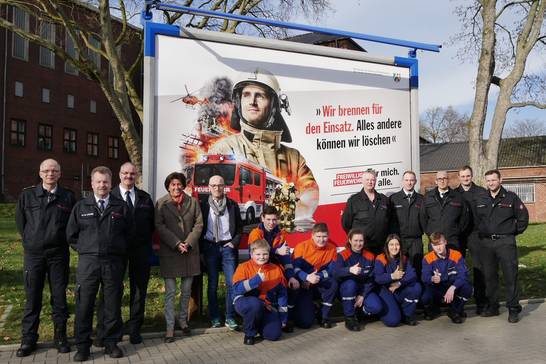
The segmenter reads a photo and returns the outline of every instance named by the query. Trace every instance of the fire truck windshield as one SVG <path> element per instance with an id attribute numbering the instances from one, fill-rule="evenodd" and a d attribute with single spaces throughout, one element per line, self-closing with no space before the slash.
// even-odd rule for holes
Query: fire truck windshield
<path id="1" fill-rule="evenodd" d="M 219 175 L 223 177 L 226 186 L 232 186 L 235 178 L 235 165 L 231 164 L 195 164 L 194 185 L 208 185 L 209 178 L 215 175 Z"/>

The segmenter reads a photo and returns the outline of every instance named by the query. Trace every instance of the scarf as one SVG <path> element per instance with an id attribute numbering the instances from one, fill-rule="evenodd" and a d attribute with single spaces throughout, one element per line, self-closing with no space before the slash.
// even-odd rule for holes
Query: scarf
<path id="1" fill-rule="evenodd" d="M 215 242 L 220 241 L 220 216 L 223 216 L 226 210 L 227 200 L 225 196 L 217 203 L 210 194 L 209 196 L 208 202 L 214 214 L 213 219 L 214 222 L 213 227 L 213 234 Z"/>
<path id="2" fill-rule="evenodd" d="M 172 196 L 171 194 L 171 198 L 173 202 L 177 208 L 179 211 L 184 200 L 184 197 L 185 193 L 183 192 L 178 196 Z"/>

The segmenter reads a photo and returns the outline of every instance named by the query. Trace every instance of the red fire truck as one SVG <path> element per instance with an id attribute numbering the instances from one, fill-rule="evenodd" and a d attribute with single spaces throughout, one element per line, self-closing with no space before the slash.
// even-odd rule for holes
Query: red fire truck
<path id="1" fill-rule="evenodd" d="M 261 214 L 267 199 L 273 194 L 275 187 L 283 182 L 282 180 L 272 174 L 270 170 L 252 161 L 245 159 L 237 158 L 233 155 L 216 154 L 202 155 L 200 162 L 195 163 L 192 180 L 193 188 L 193 196 L 201 200 L 207 197 L 209 193 L 208 180 L 215 175 L 219 175 L 224 178 L 226 195 L 240 205 L 241 217 L 247 225 L 255 222 L 257 217 Z"/>

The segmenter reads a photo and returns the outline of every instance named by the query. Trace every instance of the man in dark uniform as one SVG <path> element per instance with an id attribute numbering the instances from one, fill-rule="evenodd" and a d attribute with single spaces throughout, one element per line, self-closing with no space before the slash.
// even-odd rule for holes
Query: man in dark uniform
<path id="1" fill-rule="evenodd" d="M 372 170 L 367 170 L 362 175 L 363 189 L 359 192 L 352 195 L 348 200 L 342 215 L 342 226 L 347 234 L 352 228 L 358 228 L 363 230 L 365 234 L 365 248 L 376 255 L 382 253 L 388 231 L 390 212 L 390 207 L 388 198 L 375 190 L 376 182 L 376 173 Z"/>
<path id="2" fill-rule="evenodd" d="M 473 172 L 470 166 L 466 165 L 458 170 L 458 176 L 460 184 L 456 191 L 460 193 L 467 202 L 472 216 L 467 229 L 461 237 L 461 252 L 464 258 L 468 247 L 472 258 L 473 272 L 474 297 L 476 302 L 476 312 L 479 316 L 487 305 L 487 300 L 485 294 L 485 285 L 480 254 L 481 254 L 480 243 L 478 233 L 478 229 L 476 207 L 476 200 L 478 196 L 486 191 L 484 188 L 477 185 L 473 182 Z"/>
<path id="3" fill-rule="evenodd" d="M 42 296 L 46 274 L 50 287 L 55 346 L 60 353 L 66 353 L 71 350 L 66 338 L 66 324 L 68 317 L 66 294 L 69 272 L 69 252 L 66 236 L 66 227 L 70 213 L 76 201 L 73 193 L 58 184 L 61 174 L 61 167 L 54 159 L 47 159 L 41 163 L 39 173 L 42 183 L 24 190 L 19 199 L 16 211 L 16 222 L 18 230 L 23 240 L 24 254 L 24 282 L 26 301 L 22 322 L 22 343 L 16 354 L 17 358 L 30 355 L 35 349 L 38 338 L 38 329 L 42 304 Z"/>
<path id="4" fill-rule="evenodd" d="M 515 235 L 523 233 L 527 228 L 529 218 L 527 208 L 516 194 L 503 188 L 501 176 L 499 170 L 491 170 L 485 173 L 485 178 L 488 191 L 478 196 L 476 208 L 478 219 L 478 229 L 482 252 L 481 257 L 484 270 L 487 300 L 489 305 L 486 310 L 482 312 L 482 316 L 486 317 L 499 315 L 498 292 L 498 265 L 502 268 L 506 292 L 506 304 L 509 311 L 508 321 L 512 323 L 518 322 L 521 308 L 517 283 L 518 269 L 518 259 Z"/>
<path id="5" fill-rule="evenodd" d="M 129 213 L 132 214 L 134 225 L 134 239 L 128 252 L 128 270 L 130 285 L 130 296 L 129 305 L 130 313 L 129 320 L 124 324 L 124 329 L 129 335 L 131 344 L 141 344 L 142 340 L 140 330 L 144 320 L 146 295 L 150 272 L 149 258 L 152 252 L 152 236 L 154 229 L 154 204 L 149 194 L 135 186 L 135 181 L 138 176 L 136 166 L 130 162 L 126 162 L 120 168 L 119 174 L 120 184 L 112 190 L 112 195 L 126 202 Z M 96 346 L 103 346 L 103 326 L 101 321 L 103 317 L 103 300 L 102 297 L 97 314 L 97 335 Z"/>
<path id="6" fill-rule="evenodd" d="M 456 191 L 450 188 L 448 184 L 449 181 L 447 171 L 439 171 L 436 175 L 436 183 L 437 187 L 425 194 L 424 201 L 421 207 L 420 214 L 421 224 L 426 234 L 430 236 L 433 232 L 443 232 L 448 242 L 448 247 L 460 251 L 460 242 L 462 234 L 466 231 L 471 217 L 468 205 L 463 197 Z"/>
<path id="7" fill-rule="evenodd" d="M 114 358 L 122 357 L 123 353 L 117 345 L 117 341 L 122 334 L 121 301 L 123 290 L 123 279 L 126 257 L 129 248 L 127 242 L 131 240 L 132 221 L 124 201 L 110 194 L 112 173 L 107 167 L 100 166 L 93 169 L 91 173 L 91 183 L 93 194 L 78 202 L 72 211 L 67 228 L 67 237 L 70 244 L 79 256 L 76 278 L 76 312 L 74 332 L 78 351 L 74 357 L 74 361 L 85 361 L 89 358 L 91 341 L 93 314 L 96 296 L 100 285 L 104 295 L 104 302 L 105 308 L 103 317 L 105 353 Z"/>
<path id="8" fill-rule="evenodd" d="M 416 182 L 416 174 L 412 171 L 406 171 L 403 175 L 403 188 L 398 192 L 390 196 L 389 200 L 392 210 L 392 221 L 391 228 L 402 238 L 402 252 L 408 257 L 411 264 L 416 271 L 418 277 L 420 278 L 423 255 L 423 244 L 422 239 L 423 231 L 419 217 L 419 212 L 423 202 L 423 195 L 414 190 Z"/>

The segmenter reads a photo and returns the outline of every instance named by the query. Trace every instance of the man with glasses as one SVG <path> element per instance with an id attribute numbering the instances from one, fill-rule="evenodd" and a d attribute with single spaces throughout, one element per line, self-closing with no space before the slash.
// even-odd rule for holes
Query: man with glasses
<path id="1" fill-rule="evenodd" d="M 232 278 L 237 265 L 238 255 L 238 246 L 241 238 L 243 227 L 239 205 L 225 195 L 225 185 L 223 177 L 216 175 L 209 179 L 210 196 L 201 202 L 201 208 L 204 226 L 201 238 L 200 250 L 204 256 L 208 278 L 208 307 L 212 327 L 221 327 L 220 315 L 218 305 L 217 291 L 220 265 L 224 273 L 226 285 L 226 315 L 225 326 L 231 330 L 235 330 L 239 327 L 235 319 L 235 312 L 233 304 L 233 298 Z"/>
<path id="2" fill-rule="evenodd" d="M 449 187 L 448 171 L 438 171 L 436 174 L 436 187 L 425 194 L 424 201 L 421 207 L 420 214 L 421 224 L 428 236 L 435 232 L 442 232 L 446 237 L 448 247 L 460 251 L 460 242 L 462 235 L 466 230 L 471 217 L 469 208 L 467 203 L 461 194 Z"/>
<path id="3" fill-rule="evenodd" d="M 46 274 L 50 287 L 52 312 L 54 326 L 54 343 L 59 353 L 66 353 L 71 350 L 66 337 L 66 324 L 68 317 L 66 294 L 69 272 L 69 251 L 65 233 L 70 213 L 76 201 L 73 192 L 62 187 L 58 183 L 61 176 L 61 168 L 58 162 L 52 159 L 46 159 L 40 165 L 39 173 L 42 183 L 24 189 L 19 199 L 16 210 L 16 222 L 18 230 L 23 240 L 24 254 L 24 283 L 26 299 L 22 322 L 22 343 L 16 353 L 16 357 L 24 357 L 30 355 L 36 348 L 42 303 L 42 296 Z"/>

